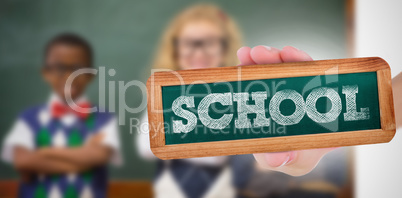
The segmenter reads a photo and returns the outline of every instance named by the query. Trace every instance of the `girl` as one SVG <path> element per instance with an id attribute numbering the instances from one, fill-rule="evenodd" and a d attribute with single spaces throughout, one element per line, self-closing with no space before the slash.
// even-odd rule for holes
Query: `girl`
<path id="1" fill-rule="evenodd" d="M 216 6 L 210 5 L 198 5 L 190 8 L 179 14 L 171 23 L 162 38 L 153 66 L 154 69 L 165 69 L 174 70 L 208 68 L 232 65 L 236 65 L 239 63 L 236 56 L 236 52 L 240 45 L 241 41 L 239 32 L 233 20 Z M 157 170 L 154 185 L 155 197 L 235 197 L 237 193 L 236 190 L 244 186 L 254 163 L 253 158 L 247 159 L 251 156 L 240 156 L 232 157 L 224 156 L 162 161 L 157 159 L 150 150 L 148 130 L 141 130 L 137 139 L 137 144 L 140 155 L 145 158 L 158 160 L 157 165 Z M 142 118 L 142 123 L 147 123 L 147 114 Z"/>
<path id="2" fill-rule="evenodd" d="M 257 46 L 253 48 L 245 47 L 240 48 L 240 37 L 234 21 L 217 7 L 210 5 L 198 5 L 185 10 L 174 19 L 163 36 L 154 64 L 154 69 L 168 69 L 173 70 L 206 68 L 238 65 L 236 53 L 242 65 L 264 64 L 285 62 L 308 61 L 312 60 L 310 56 L 302 51 L 290 46 L 285 47 L 281 50 L 272 47 L 262 46 Z M 221 157 L 211 157 L 164 161 L 158 160 L 158 169 L 154 187 L 156 197 L 233 197 L 239 195 L 239 191 L 246 183 L 252 170 L 253 160 L 248 159 L 248 156 L 223 156 Z M 283 172 L 295 176 L 303 175 L 311 171 L 322 157 L 333 148 L 320 149 L 274 153 L 255 154 L 254 156 L 259 164 L 267 169 Z M 156 158 L 150 150 L 148 130 L 142 130 L 137 141 L 138 148 L 142 156 L 149 159 Z M 147 115 L 144 115 L 142 123 L 147 123 Z"/>

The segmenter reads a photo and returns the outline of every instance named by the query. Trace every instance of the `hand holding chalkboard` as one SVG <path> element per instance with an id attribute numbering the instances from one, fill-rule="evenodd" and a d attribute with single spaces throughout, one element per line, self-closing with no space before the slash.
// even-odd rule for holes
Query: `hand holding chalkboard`
<path id="1" fill-rule="evenodd" d="M 303 150 L 282 152 L 264 153 L 253 154 L 259 165 L 267 169 L 283 172 L 295 176 L 304 175 L 311 171 L 317 164 L 320 159 L 327 153 L 336 148 L 323 148 L 319 149 Z M 268 64 L 286 62 L 310 61 L 314 60 L 306 53 L 293 47 L 287 46 L 281 50 L 271 47 L 257 46 L 252 49 L 248 47 L 243 47 L 238 50 L 238 57 L 242 65 Z"/>
<path id="2" fill-rule="evenodd" d="M 150 129 L 151 148 L 155 155 L 163 159 L 254 153 L 298 150 L 386 142 L 393 138 L 395 131 L 389 66 L 380 58 L 364 58 L 362 59 L 351 59 L 318 61 L 235 67 L 154 73 L 148 81 L 148 110 Z M 283 60 L 297 61 L 309 59 L 307 54 L 283 49 L 283 53 L 272 51 L 268 60 L 278 63 Z M 294 152 L 284 154 L 283 164 L 295 164 L 300 157 Z M 261 52 L 251 51 L 248 58 L 258 64 L 265 58 L 252 55 Z M 282 165 L 278 163 L 270 163 L 270 167 Z M 244 62 L 240 51 L 239 57 Z M 262 159 L 256 155 L 257 161 Z"/>

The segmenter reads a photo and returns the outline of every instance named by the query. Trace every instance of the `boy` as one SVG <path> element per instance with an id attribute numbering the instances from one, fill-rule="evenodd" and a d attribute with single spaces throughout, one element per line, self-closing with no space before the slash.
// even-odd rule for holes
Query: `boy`
<path id="1" fill-rule="evenodd" d="M 93 59 L 92 50 L 89 44 L 82 38 L 74 34 L 62 34 L 52 39 L 45 48 L 44 65 L 42 69 L 42 76 L 52 89 L 53 93 L 46 104 L 31 108 L 23 112 L 19 117 L 5 140 L 2 155 L 3 159 L 13 164 L 22 177 L 22 181 L 19 190 L 19 197 L 32 197 L 36 198 L 45 197 L 53 198 L 64 197 L 106 197 L 107 175 L 106 163 L 111 159 L 115 162 L 119 161 L 119 142 L 117 126 L 117 122 L 114 116 L 108 113 L 95 112 L 91 113 L 73 111 L 67 103 L 65 93 L 69 94 L 77 106 L 88 109 L 92 106 L 83 95 L 85 88 L 94 76 L 87 74 L 81 74 L 74 79 L 70 88 L 65 91 L 65 87 L 67 79 L 71 73 L 79 69 L 92 67 Z"/>

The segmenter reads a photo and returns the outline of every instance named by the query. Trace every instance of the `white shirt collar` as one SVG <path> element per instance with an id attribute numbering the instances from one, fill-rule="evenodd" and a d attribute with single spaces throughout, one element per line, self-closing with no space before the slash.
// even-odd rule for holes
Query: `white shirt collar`
<path id="1" fill-rule="evenodd" d="M 38 116 L 40 116 L 38 118 L 42 126 L 46 126 L 49 122 L 51 118 L 51 105 L 56 102 L 63 104 L 64 102 L 56 93 L 52 93 L 49 98 L 47 103 L 46 108 L 42 109 Z M 63 115 L 60 119 L 61 122 L 66 126 L 70 126 L 75 122 L 77 118 L 75 114 L 69 113 L 70 114 Z M 83 95 L 76 100 L 74 101 L 77 103 L 88 102 L 87 97 Z"/>
<path id="2" fill-rule="evenodd" d="M 64 102 L 61 98 L 61 97 L 57 95 L 57 94 L 53 92 L 50 96 L 47 103 L 48 106 L 56 102 L 63 104 L 64 104 Z M 81 95 L 81 96 L 77 98 L 77 99 L 73 102 L 78 103 L 88 102 L 88 100 L 86 96 L 85 95 Z"/>

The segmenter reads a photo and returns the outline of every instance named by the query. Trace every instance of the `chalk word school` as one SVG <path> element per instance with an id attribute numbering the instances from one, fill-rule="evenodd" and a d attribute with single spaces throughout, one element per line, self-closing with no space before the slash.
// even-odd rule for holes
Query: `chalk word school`
<path id="1" fill-rule="evenodd" d="M 295 125 L 299 123 L 306 114 L 312 120 L 317 123 L 327 123 L 335 121 L 341 113 L 342 109 L 342 103 L 341 98 L 337 91 L 333 88 L 327 87 L 320 87 L 312 90 L 304 101 L 302 95 L 296 91 L 291 89 L 282 90 L 274 94 L 269 103 L 269 112 L 271 118 L 266 117 L 266 110 L 265 103 L 268 95 L 266 91 L 254 92 L 249 93 L 245 92 L 239 93 L 213 93 L 204 97 L 198 105 L 198 113 L 199 119 L 204 126 L 213 129 L 225 129 L 230 123 L 235 115 L 232 114 L 223 114 L 219 119 L 213 118 L 209 115 L 210 106 L 214 103 L 219 103 L 224 106 L 233 105 L 233 101 L 237 103 L 237 117 L 235 120 L 235 128 L 239 129 L 257 127 L 269 127 L 271 122 L 270 119 L 281 125 Z M 195 108 L 194 96 L 180 96 L 173 101 L 172 108 L 174 114 L 186 120 L 187 125 L 181 120 L 173 120 L 173 133 L 187 133 L 195 129 L 197 122 L 197 118 L 196 114 L 183 108 L 183 104 L 188 108 Z M 370 109 L 367 107 L 357 109 L 356 98 L 359 88 L 357 85 L 350 85 L 346 86 L 342 86 L 342 93 L 345 97 L 346 111 L 343 115 L 345 121 L 351 121 L 368 120 L 370 117 Z M 323 97 L 328 98 L 331 104 L 331 109 L 326 113 L 319 112 L 316 106 L 317 100 Z M 280 104 L 285 100 L 291 100 L 296 108 L 291 115 L 283 115 L 280 110 Z M 253 125 L 248 117 L 248 114 L 255 114 L 256 116 L 253 120 Z M 250 96 L 255 103 L 252 105 L 248 104 Z"/>
<path id="2" fill-rule="evenodd" d="M 380 119 L 377 77 L 376 72 L 365 72 L 348 74 L 311 76 L 237 81 L 213 84 L 209 83 L 162 87 L 164 117 L 164 121 L 167 125 L 165 132 L 165 138 L 166 144 L 175 144 L 261 138 L 340 132 L 359 130 L 369 130 L 381 128 Z"/>
<path id="3" fill-rule="evenodd" d="M 154 154 L 161 159 L 172 159 L 271 152 L 346 146 L 389 142 L 395 134 L 395 125 L 390 66 L 382 59 L 377 57 L 364 58 L 342 59 L 260 65 L 227 67 L 193 70 L 158 72 L 152 74 L 147 83 L 148 115 L 150 134 L 150 147 Z"/>

